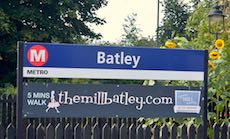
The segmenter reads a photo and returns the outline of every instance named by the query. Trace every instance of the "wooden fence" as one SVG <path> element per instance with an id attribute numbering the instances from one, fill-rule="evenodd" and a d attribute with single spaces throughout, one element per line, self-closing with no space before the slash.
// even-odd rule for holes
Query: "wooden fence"
<path id="1" fill-rule="evenodd" d="M 188 128 L 185 124 L 179 125 L 175 123 L 170 126 L 166 126 L 165 124 L 160 126 L 156 125 L 145 127 L 134 118 L 60 118 L 44 118 L 34 119 L 24 119 L 23 124 L 24 122 L 24 135 L 25 139 L 151 139 L 152 136 L 155 139 L 205 139 L 208 137 L 203 137 L 203 129 L 202 125 L 194 126 L 196 125 L 190 125 Z M 15 139 L 16 133 L 15 125 L 16 117 L 16 101 L 15 96 L 8 95 L 2 95 L 0 101 L 0 116 L 1 120 L 0 129 L 0 139 Z M 230 139 L 230 124 L 220 124 L 214 123 L 212 126 L 212 139 Z"/>
<path id="2" fill-rule="evenodd" d="M 152 136 L 155 139 L 178 139 L 176 138 L 185 139 L 204 139 L 202 127 L 200 124 L 197 128 L 193 125 L 188 127 L 184 125 L 178 126 L 174 123 L 169 129 L 166 125 L 160 126 L 162 127 L 156 125 L 152 128 L 148 127 L 144 128 L 140 125 L 136 126 L 133 124 L 128 127 L 124 124 L 120 125 L 122 126 L 118 128 L 117 124 L 110 126 L 106 123 L 101 129 L 98 123 L 94 125 L 86 124 L 83 126 L 77 123 L 74 127 L 70 124 L 63 125 L 59 123 L 54 127 L 50 122 L 47 126 L 43 126 L 41 123 L 37 126 L 32 125 L 31 123 L 27 125 L 25 133 L 25 139 L 151 139 Z M 216 123 L 213 127 L 213 139 L 229 139 L 230 130 L 230 126 L 223 124 L 219 127 Z M 10 123 L 4 132 L 4 128 L 0 127 L 0 139 L 15 139 L 15 127 Z"/>

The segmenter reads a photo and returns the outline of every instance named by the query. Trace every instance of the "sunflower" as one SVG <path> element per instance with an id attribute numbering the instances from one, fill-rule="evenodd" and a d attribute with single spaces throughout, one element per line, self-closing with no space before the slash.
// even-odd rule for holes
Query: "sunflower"
<path id="1" fill-rule="evenodd" d="M 209 58 L 212 59 L 218 59 L 220 57 L 220 53 L 216 51 L 213 51 L 209 53 Z"/>
<path id="2" fill-rule="evenodd" d="M 176 47 L 176 43 L 172 41 L 167 41 L 165 44 L 166 47 L 169 48 L 175 48 Z"/>
<path id="3" fill-rule="evenodd" d="M 224 40 L 220 39 L 217 39 L 215 42 L 215 46 L 216 48 L 221 50 L 222 49 L 224 48 Z"/>
<path id="4" fill-rule="evenodd" d="M 209 60 L 208 65 L 209 70 L 210 69 L 214 69 L 215 67 L 215 65 L 211 62 Z"/>

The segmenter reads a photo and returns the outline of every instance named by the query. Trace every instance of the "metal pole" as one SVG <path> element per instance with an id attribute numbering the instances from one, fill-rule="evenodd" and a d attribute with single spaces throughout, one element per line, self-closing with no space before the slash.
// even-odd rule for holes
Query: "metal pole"
<path id="1" fill-rule="evenodd" d="M 160 5 L 160 0 L 158 0 L 157 7 L 157 34 L 156 43 L 157 45 L 155 46 L 159 47 L 159 30 L 158 32 L 159 26 L 159 17 L 160 11 L 159 13 Z"/>
<path id="2" fill-rule="evenodd" d="M 22 103 L 23 93 L 22 95 L 23 87 L 23 72 L 22 74 L 23 66 L 23 46 L 22 48 L 23 43 L 22 42 L 18 42 L 17 45 L 17 108 L 16 112 L 17 110 L 16 125 L 16 139 L 21 139 L 25 138 L 23 136 L 23 127 L 22 110 Z"/>
<path id="3" fill-rule="evenodd" d="M 203 101 L 203 118 L 202 116 L 203 121 L 202 119 L 204 138 L 207 138 L 208 121 L 208 105 L 207 107 L 208 99 L 207 101 L 208 95 L 208 50 L 205 50 L 204 66 L 204 86 Z"/>
<path id="4" fill-rule="evenodd" d="M 216 33 L 215 36 L 215 40 L 219 39 L 218 38 L 218 33 Z"/>

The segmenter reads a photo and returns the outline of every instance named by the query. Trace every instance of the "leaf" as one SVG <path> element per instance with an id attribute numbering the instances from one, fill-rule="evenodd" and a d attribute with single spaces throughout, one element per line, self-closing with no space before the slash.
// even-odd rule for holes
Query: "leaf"
<path id="1" fill-rule="evenodd" d="M 224 101 L 219 101 L 216 103 L 215 110 L 220 110 L 218 111 L 223 112 L 225 105 Z"/>
<path id="2" fill-rule="evenodd" d="M 208 115 L 208 120 L 213 119 L 215 119 L 217 116 L 217 114 L 213 112 L 209 112 Z"/>
<path id="3" fill-rule="evenodd" d="M 139 123 L 140 122 L 142 122 L 146 119 L 143 117 L 142 117 L 138 118 Z"/>

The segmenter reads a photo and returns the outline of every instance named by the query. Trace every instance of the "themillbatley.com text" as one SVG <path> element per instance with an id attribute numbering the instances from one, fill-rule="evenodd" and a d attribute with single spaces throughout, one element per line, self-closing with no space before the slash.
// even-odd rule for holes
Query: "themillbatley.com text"
<path id="1" fill-rule="evenodd" d="M 113 103 L 115 103 L 123 105 L 135 105 L 136 110 L 140 110 L 144 107 L 145 103 L 147 105 L 172 105 L 173 103 L 173 99 L 170 97 L 165 96 L 163 97 L 154 97 L 149 95 L 149 96 L 144 97 L 138 96 L 133 96 L 128 94 L 130 93 L 126 92 L 122 92 L 119 94 L 114 95 L 111 97 L 108 96 L 108 92 L 98 92 L 93 94 L 95 95 L 91 96 L 82 96 L 78 95 L 70 96 L 69 95 L 68 91 L 63 91 L 58 94 L 58 98 L 57 101 L 61 104 L 69 105 L 81 103 L 81 104 L 85 104 L 104 105 L 109 105 Z"/>

